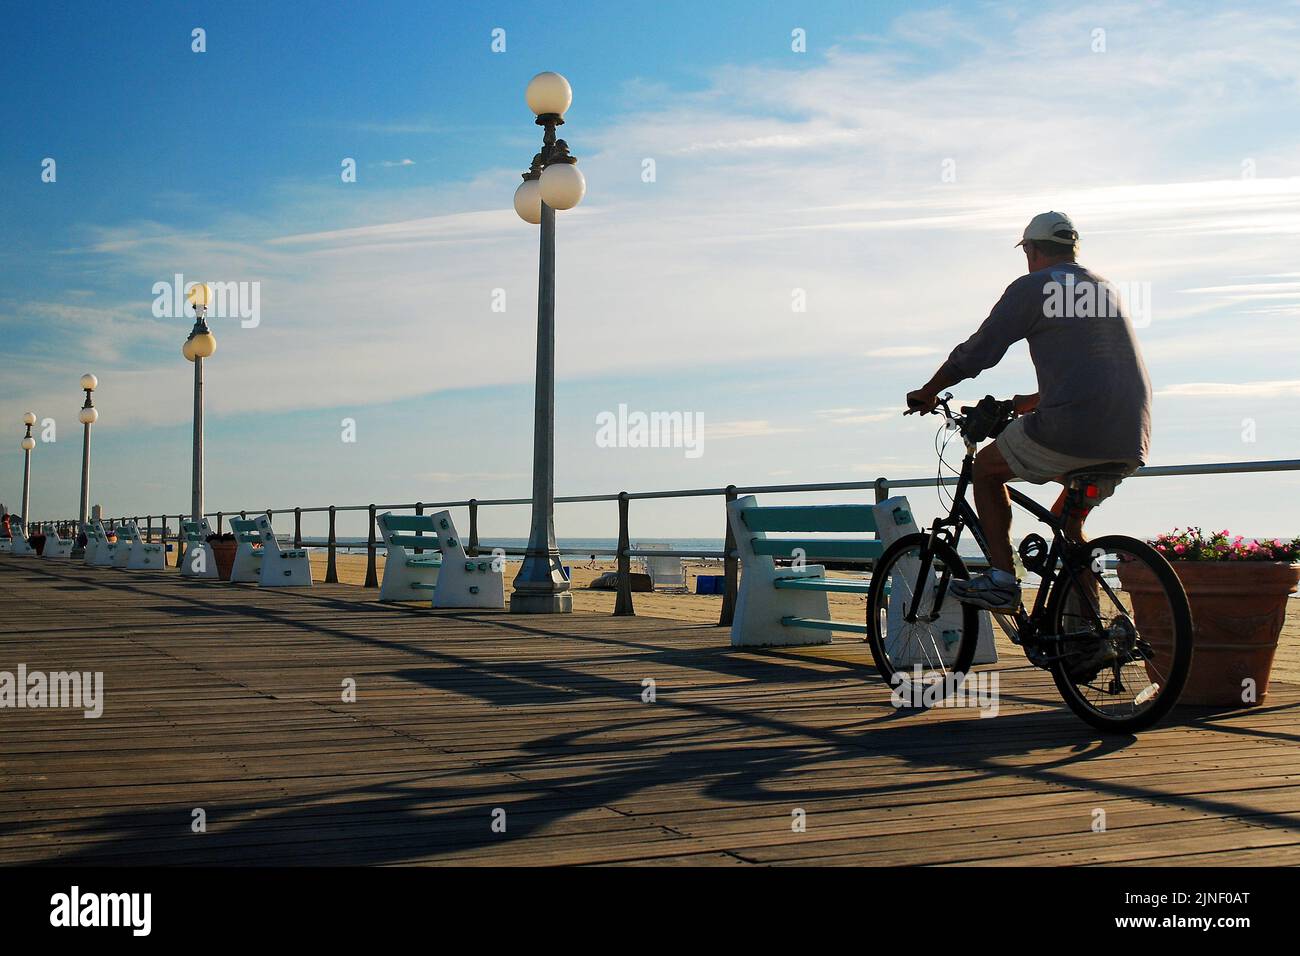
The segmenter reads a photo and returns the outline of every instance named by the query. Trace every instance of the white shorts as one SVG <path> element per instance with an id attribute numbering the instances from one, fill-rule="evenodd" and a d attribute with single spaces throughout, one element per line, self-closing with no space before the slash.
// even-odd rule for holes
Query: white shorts
<path id="1" fill-rule="evenodd" d="M 1035 484 L 1042 484 L 1062 478 L 1066 473 L 1095 465 L 1113 463 L 1116 459 L 1082 458 L 1058 453 L 1034 441 L 1025 434 L 1025 417 L 1018 417 L 1009 423 L 994 442 L 1013 473 L 1018 477 Z M 1112 495 L 1122 477 L 1098 482 L 1097 503 Z M 1141 462 L 1129 460 L 1124 463 L 1129 466 L 1127 473 L 1131 473 L 1141 466 Z"/>

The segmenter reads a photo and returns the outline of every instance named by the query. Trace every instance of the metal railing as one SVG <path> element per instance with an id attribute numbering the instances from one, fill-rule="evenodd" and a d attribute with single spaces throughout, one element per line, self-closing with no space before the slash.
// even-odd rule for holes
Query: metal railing
<path id="1" fill-rule="evenodd" d="M 555 497 L 556 504 L 618 503 L 618 543 L 616 549 L 584 548 L 583 553 L 616 558 L 617 587 L 614 616 L 635 615 L 631 586 L 631 559 L 637 557 L 672 557 L 722 560 L 725 583 L 719 625 L 730 626 L 734 615 L 739 572 L 735 538 L 726 517 L 725 504 L 742 495 L 872 491 L 878 503 L 898 490 L 956 484 L 956 477 L 906 479 L 878 478 L 872 481 L 753 485 Z M 336 531 L 338 512 L 366 512 L 368 521 L 366 578 L 363 587 L 378 588 L 376 517 L 381 511 L 412 511 L 419 515 L 430 509 L 467 508 L 470 516 L 466 551 L 474 557 L 494 547 L 479 540 L 479 508 L 532 505 L 529 498 L 470 499 L 382 504 L 253 509 L 207 512 L 204 516 L 215 520 L 214 531 L 222 533 L 225 519 L 231 515 L 266 514 L 273 524 L 276 514 L 294 516 L 293 547 L 325 547 L 328 553 L 325 583 L 338 583 L 336 555 L 340 547 L 359 547 L 339 544 Z M 631 501 L 713 497 L 723 498 L 724 550 L 656 549 L 634 549 L 630 543 L 629 513 Z M 1156 466 L 1140 468 L 1130 478 L 1293 472 L 1300 471 L 1300 459 L 1275 460 Z M 154 518 L 162 521 L 156 540 L 179 542 L 182 514 L 105 518 L 106 526 L 111 528 L 132 519 L 146 540 L 155 541 Z M 302 537 L 303 514 L 328 514 L 328 534 L 324 539 Z M 525 554 L 524 547 L 497 547 L 508 556 Z M 171 535 L 166 522 L 173 517 L 177 519 L 177 534 Z M 58 522 L 42 521 L 39 526 L 58 524 L 75 526 L 75 520 Z M 179 567 L 181 548 L 176 546 L 176 563 Z M 870 564 L 869 559 L 862 559 L 853 563 Z"/>

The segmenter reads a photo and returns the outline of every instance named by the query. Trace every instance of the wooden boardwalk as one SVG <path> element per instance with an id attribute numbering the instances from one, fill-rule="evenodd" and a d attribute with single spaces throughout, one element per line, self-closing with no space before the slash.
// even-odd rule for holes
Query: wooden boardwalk
<path id="1" fill-rule="evenodd" d="M 1299 864 L 1300 855 L 1300 685 L 1275 684 L 1264 706 L 1244 711 L 1180 710 L 1173 721 L 1136 739 L 1099 737 L 1064 709 L 1048 677 L 1004 653 L 1000 716 L 982 720 L 972 709 L 896 712 L 859 642 L 807 650 L 733 651 L 723 629 L 662 620 L 585 615 L 546 620 L 377 604 L 374 591 L 340 585 L 293 591 L 182 581 L 175 572 L 131 573 L 0 554 L 0 671 L 103 671 L 106 704 L 99 720 L 68 709 L 0 709 L 0 863 L 147 864 L 947 864 Z M 191 832 L 194 809 L 206 813 L 206 833 Z M 655 681 L 656 702 L 641 702 L 645 679 Z M 357 701 L 342 700 L 345 680 L 356 680 Z M 505 810 L 505 833 L 491 828 L 496 808 Z M 806 813 L 806 831 L 792 828 L 796 809 Z M 1106 832 L 1093 832 L 1097 811 L 1105 811 Z"/>

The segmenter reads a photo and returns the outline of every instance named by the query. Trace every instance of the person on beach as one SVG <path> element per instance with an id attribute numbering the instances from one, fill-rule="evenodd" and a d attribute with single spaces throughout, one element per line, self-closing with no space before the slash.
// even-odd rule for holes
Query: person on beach
<path id="1" fill-rule="evenodd" d="M 1013 343 L 1026 339 L 1040 390 L 1013 398 L 1016 416 L 995 440 L 976 454 L 972 495 L 988 541 L 991 569 L 968 580 L 954 580 L 949 587 L 962 602 L 995 611 L 1012 611 L 1020 604 L 1020 587 L 1013 568 L 1010 501 L 1005 484 L 1015 476 L 1036 484 L 1063 482 L 1066 472 L 1103 463 L 1121 464 L 1126 475 L 1145 464 L 1150 438 L 1151 386 L 1131 322 L 1112 285 L 1077 262 L 1079 235 L 1068 215 L 1053 211 L 1035 216 L 1025 229 L 1021 241 L 1029 273 L 1010 284 L 977 331 L 955 349 L 926 384 L 907 394 L 908 414 L 927 413 L 935 409 L 939 392 L 996 365 Z M 1074 516 L 1068 531 L 1082 540 L 1085 512 Z M 1113 492 L 1116 483 L 1099 488 L 1098 503 Z M 1063 490 L 1052 510 L 1059 514 L 1066 496 Z"/>

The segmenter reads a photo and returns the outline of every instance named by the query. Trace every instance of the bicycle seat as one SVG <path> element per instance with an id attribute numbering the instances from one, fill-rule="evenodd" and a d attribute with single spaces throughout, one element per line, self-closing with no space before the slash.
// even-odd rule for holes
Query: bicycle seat
<path id="1" fill-rule="evenodd" d="M 1124 462 L 1104 462 L 1076 469 L 1065 474 L 1065 484 L 1075 505 L 1090 508 L 1099 504 L 1114 493 L 1117 485 L 1133 471 L 1133 464 Z"/>
<path id="2" fill-rule="evenodd" d="M 1131 463 L 1121 462 L 1107 462 L 1090 465 L 1070 471 L 1065 474 L 1066 484 L 1077 482 L 1087 482 L 1099 479 L 1122 479 L 1130 475 L 1133 469 Z"/>

